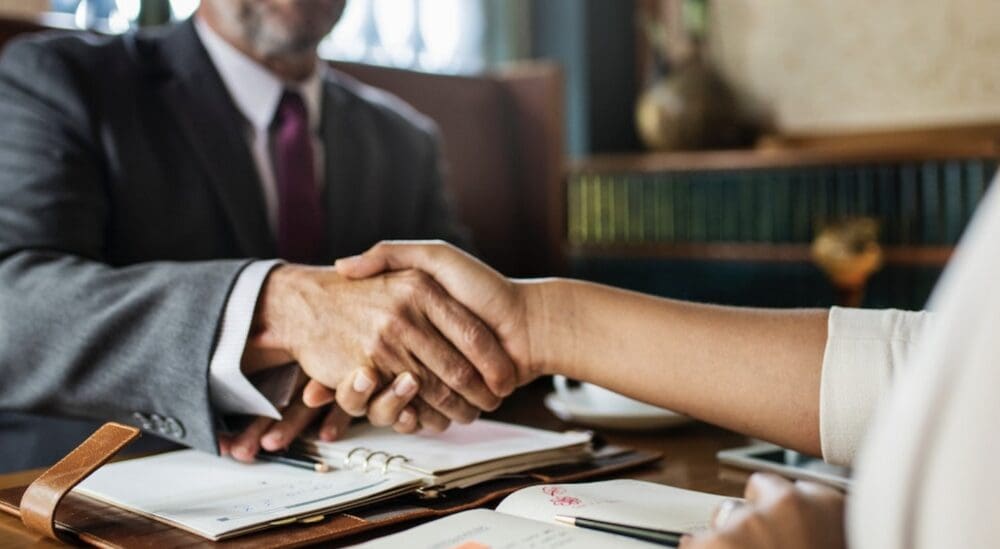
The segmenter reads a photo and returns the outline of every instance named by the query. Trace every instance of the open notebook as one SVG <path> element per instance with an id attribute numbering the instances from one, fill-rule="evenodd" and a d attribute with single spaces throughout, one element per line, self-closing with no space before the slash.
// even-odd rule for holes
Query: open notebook
<path id="1" fill-rule="evenodd" d="M 568 515 L 642 527 L 691 533 L 707 528 L 715 509 L 724 501 L 730 498 L 641 481 L 624 479 L 582 484 L 559 484 L 527 487 L 512 494 L 501 502 L 496 511 L 474 510 L 453 515 L 359 546 L 365 549 L 395 549 L 399 547 L 436 549 L 510 547 L 601 549 L 609 547 L 657 547 L 649 543 L 607 533 L 571 527 L 555 522 L 555 515 Z"/>
<path id="2" fill-rule="evenodd" d="M 400 435 L 387 428 L 356 427 L 340 442 L 303 441 L 337 469 L 324 474 L 273 463 L 244 464 L 189 449 L 105 465 L 78 486 L 73 492 L 164 522 L 212 540 L 220 540 L 286 523 L 351 509 L 428 487 L 464 486 L 504 474 L 585 459 L 591 455 L 589 433 L 557 433 L 481 419 L 469 425 L 456 425 L 441 434 Z"/>

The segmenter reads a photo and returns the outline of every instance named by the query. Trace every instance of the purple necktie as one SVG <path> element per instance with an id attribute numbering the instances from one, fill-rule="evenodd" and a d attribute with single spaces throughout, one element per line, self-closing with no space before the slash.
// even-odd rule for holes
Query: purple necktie
<path id="1" fill-rule="evenodd" d="M 324 233 L 323 226 L 323 209 L 317 184 L 306 106 L 298 93 L 286 91 L 281 98 L 276 115 L 276 129 L 273 147 L 276 181 L 278 193 L 278 219 L 277 242 L 279 258 L 298 263 L 316 263 L 320 258 Z"/>

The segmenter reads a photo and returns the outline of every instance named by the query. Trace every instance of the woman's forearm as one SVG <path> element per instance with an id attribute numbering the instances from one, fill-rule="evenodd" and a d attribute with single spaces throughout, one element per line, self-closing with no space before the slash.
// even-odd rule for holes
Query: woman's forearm
<path id="1" fill-rule="evenodd" d="M 607 387 L 623 394 L 753 436 L 816 455 L 820 455 L 819 420 L 820 379 L 827 333 L 828 311 L 738 308 L 697 304 L 659 298 L 585 282 L 554 279 L 526 283 L 532 355 L 542 373 L 563 375 Z"/>

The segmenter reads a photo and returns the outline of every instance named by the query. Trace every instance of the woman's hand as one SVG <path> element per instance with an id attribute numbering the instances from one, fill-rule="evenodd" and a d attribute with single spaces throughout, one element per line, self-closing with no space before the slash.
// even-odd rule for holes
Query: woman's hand
<path id="1" fill-rule="evenodd" d="M 414 241 L 398 242 L 386 241 L 380 243 L 361 255 L 339 260 L 334 264 L 338 273 L 348 278 L 366 278 L 388 271 L 415 269 L 428 273 L 454 299 L 461 303 L 490 327 L 516 365 L 516 386 L 524 385 L 539 375 L 537 360 L 533 357 L 529 336 L 529 307 L 527 295 L 532 285 L 517 284 L 470 255 L 442 241 Z"/>
<path id="2" fill-rule="evenodd" d="M 845 549 L 844 495 L 835 489 L 815 483 L 800 481 L 793 483 L 775 475 L 758 473 L 750 478 L 745 492 L 746 504 L 739 506 L 724 506 L 717 515 L 713 531 L 684 538 L 679 547 L 683 549 Z"/>

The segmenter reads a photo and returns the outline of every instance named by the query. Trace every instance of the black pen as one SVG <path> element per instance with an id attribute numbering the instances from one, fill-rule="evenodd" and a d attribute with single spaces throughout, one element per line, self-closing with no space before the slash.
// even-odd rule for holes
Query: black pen
<path id="1" fill-rule="evenodd" d="M 262 451 L 257 454 L 257 459 L 264 461 L 278 463 L 314 471 L 320 473 L 325 473 L 330 471 L 330 466 L 324 462 L 313 459 L 307 456 L 292 454 L 287 452 L 281 453 L 275 453 Z"/>
<path id="2" fill-rule="evenodd" d="M 665 530 L 660 530 L 621 524 L 585 518 L 558 515 L 554 518 L 558 522 L 582 528 L 596 530 L 620 535 L 673 547 L 677 547 L 684 533 Z"/>

